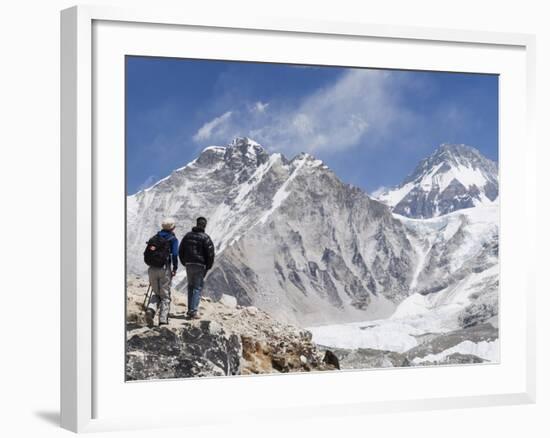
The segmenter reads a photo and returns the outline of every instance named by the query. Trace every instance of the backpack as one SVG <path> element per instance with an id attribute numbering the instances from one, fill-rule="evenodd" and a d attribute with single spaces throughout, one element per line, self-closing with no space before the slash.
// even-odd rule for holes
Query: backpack
<path id="1" fill-rule="evenodd" d="M 145 263 L 149 266 L 160 268 L 164 267 L 169 262 L 170 256 L 170 243 L 173 237 L 167 239 L 162 237 L 158 234 L 157 234 L 148 240 L 146 248 L 144 252 L 144 259 Z"/>

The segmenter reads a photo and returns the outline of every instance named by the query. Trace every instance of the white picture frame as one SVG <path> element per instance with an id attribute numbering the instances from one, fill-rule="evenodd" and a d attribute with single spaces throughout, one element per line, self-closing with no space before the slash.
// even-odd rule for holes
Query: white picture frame
<path id="1" fill-rule="evenodd" d="M 108 347 L 105 333 L 120 333 L 125 316 L 118 312 L 125 298 L 101 295 L 107 276 L 98 254 L 102 251 L 101 239 L 109 233 L 103 225 L 102 213 L 109 210 L 117 219 L 123 207 L 106 196 L 108 186 L 119 187 L 123 168 L 124 146 L 120 144 L 120 97 L 124 95 L 124 76 L 103 68 L 111 58 L 120 61 L 121 54 L 141 54 L 139 33 L 148 28 L 148 42 L 142 53 L 169 56 L 179 50 L 178 45 L 162 44 L 163 35 L 181 30 L 200 33 L 201 37 L 228 32 L 254 46 L 256 40 L 268 37 L 287 49 L 293 39 L 334 39 L 335 44 L 383 44 L 396 47 L 393 58 L 373 67 L 400 68 L 399 52 L 403 57 L 403 68 L 438 69 L 460 69 L 460 56 L 468 57 L 468 51 L 482 50 L 470 59 L 479 59 L 478 71 L 501 74 L 509 68 L 511 80 L 503 85 L 510 88 L 501 101 L 502 117 L 521 116 L 512 127 L 501 130 L 502 241 L 506 243 L 502 250 L 503 266 L 509 266 L 518 255 L 514 248 L 534 248 L 536 229 L 534 212 L 516 206 L 515 211 L 506 208 L 508 198 L 535 203 L 535 144 L 533 136 L 535 38 L 530 35 L 378 25 L 362 23 L 317 22 L 304 19 L 286 19 L 246 17 L 228 21 L 223 17 L 194 15 L 188 11 L 134 10 L 97 6 L 77 6 L 61 12 L 61 242 L 61 426 L 74 432 L 191 425 L 193 421 L 178 414 L 184 407 L 167 410 L 165 416 L 148 417 L 136 410 L 118 411 L 115 406 L 129 404 L 139 391 L 150 391 L 155 398 L 176 386 L 186 385 L 188 392 L 200 388 L 205 398 L 219 390 L 255 394 L 255 398 L 242 396 L 237 406 L 210 405 L 208 415 L 197 410 L 193 423 L 229 421 L 234 413 L 273 420 L 282 414 L 290 418 L 335 415 L 362 415 L 367 413 L 531 403 L 535 401 L 535 275 L 532 251 L 524 253 L 515 272 L 503 271 L 503 287 L 513 286 L 520 293 L 504 302 L 502 322 L 503 360 L 497 366 L 429 368 L 411 370 L 372 370 L 326 375 L 322 374 L 218 379 L 191 379 L 187 382 L 166 382 L 124 383 L 124 373 L 117 353 L 123 340 L 116 340 Z M 377 396 L 373 379 L 383 381 L 394 373 L 405 382 L 454 378 L 488 382 L 476 391 L 469 387 L 426 390 L 420 387 L 406 391 L 397 385 L 385 397 Z M 404 61 L 406 53 L 403 46 L 425 50 L 457 49 L 456 61 L 428 58 Z M 304 397 L 286 405 L 282 391 L 288 382 L 293 387 L 301 387 Z M 337 378 L 339 390 L 332 390 L 331 402 L 320 401 L 315 387 L 332 388 Z M 204 56 L 214 58 L 222 53 L 233 59 L 229 45 L 217 47 Z M 528 224 L 520 241 L 509 232 L 518 221 Z M 114 140 L 109 151 L 115 158 L 106 163 L 104 149 L 98 152 L 110 134 Z M 360 381 L 373 391 L 370 397 L 350 391 Z M 112 114 L 102 110 L 107 94 L 116 100 Z M 274 406 L 262 405 L 261 394 L 271 390 Z M 517 321 L 517 334 L 508 330 L 510 317 Z M 519 104 L 513 115 L 506 112 L 510 101 Z M 480 55 L 495 51 L 494 64 Z M 192 52 L 199 55 L 208 47 L 199 45 Z M 124 279 L 115 277 L 116 289 L 123 287 Z M 336 56 L 329 47 L 322 56 Z M 510 146 L 515 142 L 521 143 L 521 148 Z M 299 60 L 298 54 L 288 62 Z"/>

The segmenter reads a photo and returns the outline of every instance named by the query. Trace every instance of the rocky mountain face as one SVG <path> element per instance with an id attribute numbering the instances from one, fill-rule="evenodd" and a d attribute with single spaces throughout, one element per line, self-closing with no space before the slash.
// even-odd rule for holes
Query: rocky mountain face
<path id="1" fill-rule="evenodd" d="M 474 207 L 481 204 L 494 201 L 498 196 L 498 169 L 496 163 L 483 156 L 477 149 L 464 145 L 457 145 L 443 144 L 432 155 L 421 161 L 411 175 L 404 180 L 401 185 L 377 195 L 378 199 L 392 207 L 395 213 L 412 218 L 429 218 L 439 216 L 462 209 Z"/>
<path id="2" fill-rule="evenodd" d="M 408 231 L 411 244 L 417 255 L 416 267 L 410 286 L 410 295 L 400 302 L 389 318 L 336 325 L 311 326 L 314 342 L 332 349 L 339 358 L 342 367 L 361 368 L 373 366 L 402 366 L 493 362 L 498 360 L 499 269 L 498 256 L 498 204 L 473 207 L 430 219 L 413 219 L 401 217 L 401 221 Z"/>
<path id="3" fill-rule="evenodd" d="M 208 147 L 195 160 L 152 187 L 128 198 L 128 271 L 135 273 L 144 272 L 142 257 L 144 242 L 153 234 L 164 216 L 173 216 L 184 232 L 191 227 L 193 219 L 202 215 L 209 219 L 207 231 L 215 243 L 218 256 L 214 267 L 207 278 L 205 292 L 217 298 L 223 293 L 235 296 L 240 304 L 260 307 L 281 320 L 302 324 L 363 319 L 374 314 L 390 314 L 396 304 L 408 296 L 410 283 L 415 267 L 414 252 L 403 224 L 393 216 L 387 206 L 367 196 L 362 190 L 345 184 L 322 162 L 307 154 L 301 154 L 288 161 L 282 154 L 270 154 L 250 139 L 238 138 L 226 147 Z M 185 277 L 178 277 L 180 288 L 185 286 Z"/>
<path id="4" fill-rule="evenodd" d="M 301 155 L 285 165 L 281 160 L 273 163 L 273 171 L 287 173 L 284 185 L 275 196 L 275 201 L 266 213 L 222 253 L 208 278 L 209 289 L 214 296 L 222 291 L 233 290 L 240 303 L 255 305 L 282 319 L 304 324 L 315 322 L 364 318 L 368 315 L 391 307 L 409 294 L 408 286 L 414 266 L 413 251 L 404 228 L 383 205 L 370 199 L 360 190 L 341 183 L 336 176 L 319 161 L 308 155 Z"/>
<path id="5" fill-rule="evenodd" d="M 462 279 L 473 273 L 481 273 L 489 270 L 498 264 L 498 203 L 454 212 L 450 214 L 425 220 L 418 220 L 402 218 L 401 222 L 409 231 L 411 240 L 414 244 L 419 260 L 418 268 L 411 284 L 411 292 L 416 292 L 425 295 L 439 292 L 451 286 L 457 286 Z"/>
<path id="6" fill-rule="evenodd" d="M 148 328 L 145 323 L 143 311 L 141 307 L 147 286 L 142 280 L 130 277 L 127 282 L 127 335 L 126 380 L 134 380 L 277 373 L 335 370 L 339 365 L 330 351 L 320 350 L 312 341 L 311 333 L 306 330 L 279 322 L 255 307 L 238 306 L 234 298 L 225 296 L 216 303 L 209 298 L 201 299 L 201 320 L 186 321 L 184 317 L 187 309 L 182 293 L 173 295 L 169 324 L 165 326 Z"/>
<path id="7" fill-rule="evenodd" d="M 149 332 L 136 326 L 129 335 L 129 373 L 136 378 L 149 378 L 139 370 L 155 368 L 155 376 L 162 375 L 163 366 L 179 375 L 197 375 L 199 369 L 208 375 L 297 369 L 303 366 L 303 355 L 309 368 L 323 366 L 316 343 L 332 350 L 344 367 L 400 366 L 445 363 L 473 363 L 495 360 L 498 343 L 498 287 L 499 275 L 498 174 L 496 165 L 470 146 L 443 145 L 421 163 L 401 185 L 374 200 L 358 188 L 343 183 L 325 164 L 306 153 L 289 159 L 278 153 L 272 154 L 250 139 L 239 137 L 226 146 L 209 146 L 194 160 L 151 187 L 127 198 L 127 271 L 134 276 L 146 274 L 142 256 L 145 241 L 156 232 L 163 217 L 175 217 L 179 239 L 193 225 L 195 217 L 204 216 L 209 220 L 207 231 L 216 245 L 216 262 L 207 277 L 204 292 L 209 299 L 204 306 L 222 313 L 209 318 L 223 324 L 191 322 Z M 262 321 L 272 318 L 267 331 L 227 321 L 254 320 L 259 314 Z M 179 346 L 171 353 L 149 350 L 160 341 Z M 281 342 L 299 355 L 279 349 L 277 330 L 294 334 Z M 237 311 L 227 312 L 216 303 L 233 296 Z M 174 281 L 180 292 L 187 286 L 183 268 Z M 309 327 L 314 339 L 292 326 Z M 219 350 L 226 352 L 223 360 L 214 358 Z"/>

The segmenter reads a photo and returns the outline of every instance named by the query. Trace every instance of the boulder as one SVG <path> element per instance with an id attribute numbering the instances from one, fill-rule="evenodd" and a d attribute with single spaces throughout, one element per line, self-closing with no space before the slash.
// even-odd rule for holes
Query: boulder
<path id="1" fill-rule="evenodd" d="M 225 294 L 222 294 L 222 295 L 219 301 L 223 304 L 230 308 L 237 308 L 237 299 L 233 296 Z"/>
<path id="2" fill-rule="evenodd" d="M 242 345 L 239 337 L 233 334 L 228 336 L 219 324 L 208 321 L 201 321 L 197 324 L 186 324 L 176 329 L 163 327 L 156 327 L 147 330 L 139 329 L 129 333 L 127 345 L 126 370 L 126 380 L 136 380 L 190 377 L 236 375 L 241 373 L 240 364 L 242 352 Z"/>

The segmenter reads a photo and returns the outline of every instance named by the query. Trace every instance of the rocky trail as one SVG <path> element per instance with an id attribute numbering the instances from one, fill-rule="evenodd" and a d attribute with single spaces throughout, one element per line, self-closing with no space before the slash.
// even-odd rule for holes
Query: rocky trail
<path id="1" fill-rule="evenodd" d="M 217 303 L 208 298 L 202 298 L 200 308 L 201 319 L 188 321 L 184 316 L 187 310 L 185 295 L 173 292 L 169 325 L 147 328 L 141 307 L 147 288 L 147 282 L 135 277 L 127 281 L 127 340 L 126 379 L 131 380 L 277 373 L 320 371 L 337 369 L 338 363 L 332 354 L 318 348 L 312 341 L 311 333 L 297 327 L 279 322 L 255 307 L 237 305 L 234 297 L 224 296 Z"/>

